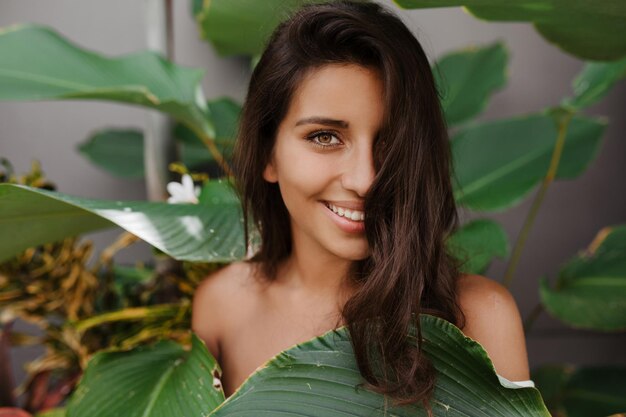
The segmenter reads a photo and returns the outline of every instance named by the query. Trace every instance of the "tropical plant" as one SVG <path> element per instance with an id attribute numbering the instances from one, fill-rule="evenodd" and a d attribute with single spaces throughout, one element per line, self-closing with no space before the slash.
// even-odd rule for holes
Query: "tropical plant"
<path id="1" fill-rule="evenodd" d="M 44 414 L 73 416 L 138 415 L 257 415 L 261 410 L 312 415 L 385 413 L 386 399 L 369 391 L 352 389 L 359 381 L 346 330 L 342 328 L 280 353 L 249 378 L 226 402 L 218 380 L 219 367 L 201 342 L 188 331 L 189 303 L 193 290 L 206 273 L 245 256 L 238 204 L 230 186 L 229 163 L 240 105 L 225 97 L 205 101 L 199 83 L 202 71 L 183 68 L 149 51 L 111 59 L 75 46 L 49 28 L 23 24 L 0 31 L 0 100 L 100 99 L 147 107 L 169 115 L 175 122 L 171 137 L 182 147 L 175 170 L 202 180 L 202 172 L 212 172 L 211 180 L 204 180 L 197 204 L 104 201 L 71 196 L 53 191 L 37 167 L 26 178 L 16 178 L 7 164 L 0 188 L 0 307 L 5 312 L 0 354 L 10 344 L 43 342 L 49 353 L 30 367 L 30 377 L 23 389 L 30 393 L 28 409 L 33 412 L 57 406 L 82 375 L 66 408 Z M 532 21 L 545 38 L 580 57 L 607 61 L 589 62 L 573 83 L 573 95 L 549 109 L 498 121 L 477 122 L 473 120 L 486 106 L 492 93 L 505 85 L 508 53 L 501 43 L 454 52 L 439 59 L 434 67 L 452 140 L 458 204 L 476 212 L 502 211 L 518 204 L 540 187 L 511 256 L 507 237 L 499 223 L 485 218 L 466 223 L 449 241 L 468 272 L 483 273 L 494 257 L 510 258 L 504 282 L 510 286 L 524 243 L 550 183 L 555 179 L 572 179 L 582 174 L 598 153 L 606 121 L 582 114 L 585 108 L 601 99 L 626 73 L 626 44 L 618 29 L 626 17 L 626 7 L 611 2 L 612 13 L 600 13 L 590 0 L 568 7 L 554 0 L 530 0 L 504 6 L 501 1 L 404 1 L 396 2 L 406 8 L 463 5 L 480 19 Z M 438 415 L 548 415 L 535 388 L 511 389 L 501 384 L 484 350 L 447 322 L 428 316 L 421 316 L 426 350 L 439 372 L 433 412 Z M 613 225 L 601 231 L 587 251 L 576 256 L 563 269 L 554 287 L 541 281 L 542 308 L 571 326 L 606 331 L 625 330 L 626 226 Z M 216 1 L 192 3 L 201 32 L 221 55 L 246 54 L 254 65 L 267 35 L 284 14 L 304 1 Z M 538 370 L 532 376 L 551 409 L 568 416 L 602 416 L 626 410 L 626 369 L 550 367 Z M 116 175 L 142 177 L 144 138 L 139 130 L 103 129 L 86 140 L 79 150 L 92 161 Z M 112 263 L 113 253 L 140 239 L 155 247 L 156 266 L 123 267 Z M 86 266 L 91 247 L 71 236 L 116 226 L 126 230 L 92 265 Z M 37 340 L 10 331 L 15 316 L 30 320 L 44 328 L 44 340 Z M 421 408 L 387 409 L 395 415 L 425 415 Z M 6 405 L 15 405 L 11 393 L 0 393 Z M 581 35 L 594 34 L 581 43 Z"/>

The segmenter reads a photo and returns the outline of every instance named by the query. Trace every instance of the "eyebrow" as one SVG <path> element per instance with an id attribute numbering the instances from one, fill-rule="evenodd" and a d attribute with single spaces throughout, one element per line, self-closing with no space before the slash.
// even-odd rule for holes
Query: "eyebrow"
<path id="1" fill-rule="evenodd" d="M 349 128 L 349 123 L 345 121 L 341 120 L 332 119 L 324 117 L 316 116 L 305 118 L 296 122 L 295 126 L 306 124 L 319 124 L 337 127 L 344 128 Z"/>

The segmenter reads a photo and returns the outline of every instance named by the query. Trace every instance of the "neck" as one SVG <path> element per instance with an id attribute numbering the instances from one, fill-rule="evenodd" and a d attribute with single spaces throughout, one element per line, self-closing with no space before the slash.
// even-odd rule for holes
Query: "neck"
<path id="1" fill-rule="evenodd" d="M 298 242 L 294 241 L 292 253 L 283 266 L 281 275 L 284 279 L 284 284 L 297 291 L 332 298 L 344 303 L 354 289 L 348 278 L 348 274 L 352 261 L 340 258 L 331 253 L 324 251 L 320 251 L 318 247 L 310 242 Z"/>

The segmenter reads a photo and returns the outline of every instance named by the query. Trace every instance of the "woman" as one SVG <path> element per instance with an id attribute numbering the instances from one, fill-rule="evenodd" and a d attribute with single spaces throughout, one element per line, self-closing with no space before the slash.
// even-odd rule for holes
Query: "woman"
<path id="1" fill-rule="evenodd" d="M 243 210 L 260 234 L 260 248 L 249 260 L 234 263 L 209 276 L 198 288 L 194 301 L 192 326 L 221 365 L 226 396 L 230 395 L 256 368 L 281 351 L 341 325 L 348 325 L 358 366 L 369 388 L 390 396 L 397 404 L 426 402 L 434 389 L 435 371 L 420 349 L 406 341 L 409 325 L 419 313 L 429 313 L 447 319 L 485 347 L 500 375 L 511 380 L 528 380 L 528 366 L 520 317 L 512 296 L 500 285 L 484 277 L 461 275 L 457 261 L 447 253 L 445 241 L 459 224 L 451 184 L 450 146 L 430 65 L 418 41 L 396 16 L 375 3 L 338 1 L 330 3 L 304 6 L 275 29 L 253 73 L 242 113 L 233 163 Z M 373 358 L 381 358 L 384 367 L 377 370 Z"/>

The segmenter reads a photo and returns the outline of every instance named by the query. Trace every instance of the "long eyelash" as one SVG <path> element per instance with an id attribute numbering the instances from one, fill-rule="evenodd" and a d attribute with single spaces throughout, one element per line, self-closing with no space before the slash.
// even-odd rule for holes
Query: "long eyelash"
<path id="1" fill-rule="evenodd" d="M 333 148 L 341 145 L 342 144 L 323 145 L 313 140 L 324 134 L 333 136 L 339 140 L 340 140 L 338 136 L 335 132 L 329 131 L 316 131 L 306 137 L 305 139 L 311 143 L 311 144 L 320 148 Z"/>

